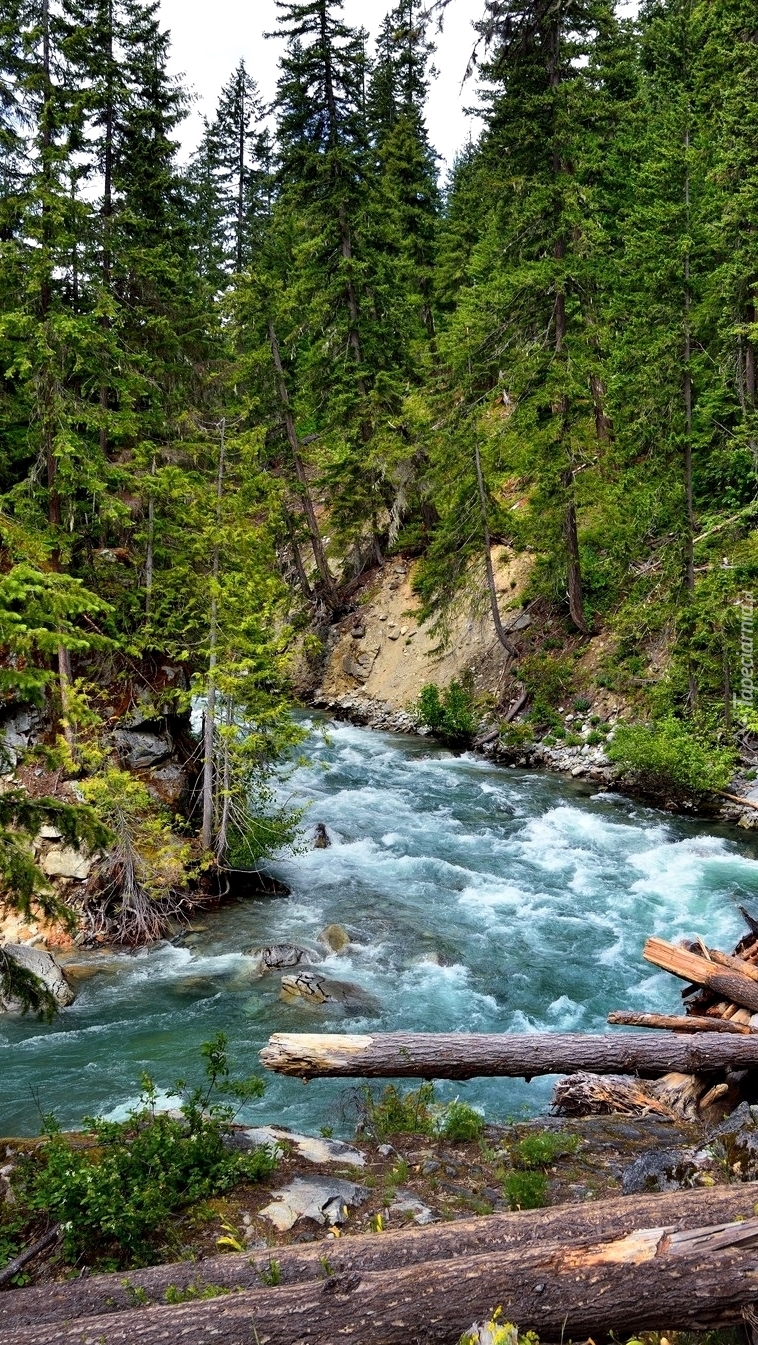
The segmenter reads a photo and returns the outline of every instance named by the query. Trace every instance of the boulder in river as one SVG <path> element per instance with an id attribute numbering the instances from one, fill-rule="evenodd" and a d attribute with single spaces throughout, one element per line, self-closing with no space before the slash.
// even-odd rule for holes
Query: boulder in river
<path id="1" fill-rule="evenodd" d="M 331 843 L 326 827 L 322 822 L 316 823 L 313 849 L 325 849 L 330 847 Z"/>
<path id="2" fill-rule="evenodd" d="M 293 967 L 320 961 L 322 956 L 319 952 L 297 945 L 289 943 L 281 943 L 252 949 L 248 955 L 255 961 L 255 974 L 262 975 L 269 971 L 289 967 Z"/>
<path id="3" fill-rule="evenodd" d="M 350 936 L 343 926 L 336 924 L 330 924 L 321 931 L 317 937 L 319 942 L 326 946 L 332 952 L 338 954 L 344 951 L 351 941 Z"/>
<path id="4" fill-rule="evenodd" d="M 282 976 L 280 998 L 286 1003 L 294 1003 L 300 1000 L 312 1006 L 320 1006 L 339 1007 L 349 1012 L 360 1013 L 377 1013 L 380 1007 L 374 997 L 360 987 L 352 983 L 332 980 L 318 972 L 305 970 L 295 974 Z"/>
<path id="5" fill-rule="evenodd" d="M 66 1007 L 74 1002 L 75 994 L 68 982 L 60 965 L 54 956 L 48 951 L 23 944 L 5 944 L 2 951 L 13 959 L 20 967 L 34 975 L 52 995 L 58 1007 Z M 16 1011 L 20 1006 L 16 1000 L 6 1000 L 0 997 L 0 1011 Z"/>

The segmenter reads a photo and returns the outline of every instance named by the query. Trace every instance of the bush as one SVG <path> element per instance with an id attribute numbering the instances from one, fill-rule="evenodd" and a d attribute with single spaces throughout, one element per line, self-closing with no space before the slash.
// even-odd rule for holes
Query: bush
<path id="1" fill-rule="evenodd" d="M 263 1081 L 257 1078 L 235 1081 L 230 1078 L 225 1037 L 222 1033 L 201 1048 L 205 1063 L 206 1085 L 189 1090 L 181 1080 L 174 1087 L 184 1095 L 180 1118 L 156 1111 L 156 1088 L 149 1076 L 143 1076 L 141 1101 L 123 1123 L 85 1117 L 85 1131 L 95 1143 L 86 1149 L 62 1132 L 53 1117 L 46 1118 L 47 1144 L 21 1167 L 17 1200 L 31 1211 L 44 1211 L 49 1219 L 62 1225 L 64 1256 L 71 1262 L 83 1256 L 90 1265 L 104 1259 L 123 1267 L 151 1262 L 156 1244 L 168 1238 L 177 1212 L 199 1200 L 225 1192 L 241 1180 L 256 1181 L 274 1170 L 277 1163 L 265 1146 L 246 1153 L 229 1152 L 224 1144 L 236 1107 L 218 1100 L 219 1096 L 233 1097 L 240 1103 L 263 1092 Z"/>
<path id="2" fill-rule="evenodd" d="M 440 1127 L 440 1135 L 452 1142 L 468 1142 L 478 1140 L 484 1132 L 484 1121 L 481 1115 L 466 1104 L 457 1100 L 447 1107 L 443 1121 Z"/>
<path id="3" fill-rule="evenodd" d="M 503 1185 L 505 1194 L 510 1206 L 514 1210 L 536 1209 L 544 1205 L 547 1192 L 547 1179 L 543 1171 L 521 1170 L 514 1170 L 506 1175 Z"/>
<path id="4" fill-rule="evenodd" d="M 528 1135 L 514 1145 L 511 1151 L 511 1156 L 514 1167 L 524 1169 L 535 1169 L 548 1166 L 554 1162 L 559 1156 L 574 1153 L 579 1145 L 577 1136 L 564 1132 L 543 1131 Z"/>
<path id="5" fill-rule="evenodd" d="M 444 741 L 452 743 L 461 743 L 468 742 L 474 734 L 477 724 L 472 694 L 460 683 L 454 679 L 442 693 L 437 685 L 433 683 L 426 685 L 421 691 L 418 703 L 418 715 L 423 724 Z"/>
<path id="6" fill-rule="evenodd" d="M 431 1109 L 434 1099 L 434 1088 L 432 1083 L 424 1083 L 418 1089 L 403 1093 L 393 1084 L 387 1085 L 377 1100 L 368 1085 L 358 1093 L 359 1119 L 359 1130 L 370 1134 L 377 1140 L 383 1140 L 391 1136 L 401 1134 L 417 1134 L 432 1135 L 436 1129 Z"/>
<path id="7" fill-rule="evenodd" d="M 689 725 L 671 715 L 651 725 L 617 725 L 614 738 L 607 747 L 608 758 L 631 777 L 638 788 L 656 794 L 664 792 L 680 796 L 693 795 L 698 796 L 727 787 L 734 765 L 734 752 L 730 749 L 717 747 L 701 739 Z"/>

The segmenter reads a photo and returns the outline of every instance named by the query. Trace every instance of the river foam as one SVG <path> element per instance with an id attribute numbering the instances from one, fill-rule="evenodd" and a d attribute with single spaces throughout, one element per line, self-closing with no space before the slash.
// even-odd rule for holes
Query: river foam
<path id="1" fill-rule="evenodd" d="M 473 753 L 456 756 L 423 740 L 392 737 L 345 725 L 313 726 L 301 763 L 288 775 L 282 796 L 310 806 L 303 830 L 307 842 L 317 821 L 326 825 L 331 847 L 283 857 L 270 869 L 293 889 L 287 899 L 250 899 L 198 920 L 205 929 L 181 948 L 166 944 L 133 956 L 120 955 L 82 986 L 76 1003 L 49 1026 L 9 1017 L 0 1020 L 0 1131 L 31 1134 L 39 1122 L 33 1090 L 43 1111 L 55 1110 L 66 1126 L 97 1110 L 120 1116 L 137 1097 L 139 1076 L 147 1069 L 168 1096 L 175 1076 L 198 1077 L 198 1045 L 223 1029 L 243 1072 L 256 1068 L 258 1051 L 272 1030 L 416 1030 L 473 1031 L 603 1030 L 610 1009 L 626 1007 L 675 1011 L 680 1002 L 676 982 L 646 966 L 640 955 L 645 936 L 701 934 L 723 947 L 735 941 L 742 928 L 736 904 L 758 904 L 758 866 L 751 838 L 668 816 L 553 775 L 495 768 Z M 285 1006 L 278 998 L 278 977 L 252 978 L 248 951 L 257 945 L 287 939 L 315 947 L 318 933 L 329 922 L 347 926 L 351 947 L 321 964 L 326 975 L 358 983 L 381 1003 L 378 1017 L 344 1018 L 332 1010 Z M 326 1122 L 344 1133 L 343 1100 L 352 1090 L 335 1080 L 309 1085 L 272 1077 L 265 1098 L 249 1107 L 247 1116 L 313 1131 Z M 473 1081 L 439 1088 L 443 1096 L 459 1093 L 496 1117 L 541 1110 L 549 1099 L 550 1081 Z"/>

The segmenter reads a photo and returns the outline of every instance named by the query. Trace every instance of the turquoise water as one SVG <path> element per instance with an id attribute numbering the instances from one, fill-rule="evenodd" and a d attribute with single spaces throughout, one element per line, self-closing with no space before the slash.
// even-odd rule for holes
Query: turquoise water
<path id="1" fill-rule="evenodd" d="M 641 946 L 650 933 L 673 939 L 698 932 L 721 948 L 734 944 L 741 931 L 738 902 L 758 911 L 758 865 L 751 837 L 667 816 L 620 797 L 599 793 L 548 774 L 493 767 L 474 755 L 455 756 L 422 740 L 379 734 L 346 725 L 329 726 L 327 740 L 316 723 L 303 750 L 308 761 L 287 780 L 284 793 L 310 805 L 305 831 L 325 822 L 333 845 L 284 859 L 270 867 L 293 888 L 288 899 L 248 899 L 197 919 L 206 929 L 186 944 L 104 959 L 104 970 L 82 983 L 77 1002 L 49 1026 L 6 1015 L 0 1025 L 0 1134 L 36 1134 L 40 1112 L 55 1111 L 64 1126 L 76 1125 L 87 1111 L 121 1115 L 137 1096 L 140 1073 L 147 1069 L 166 1092 L 176 1076 L 195 1077 L 200 1043 L 223 1027 L 242 1071 L 256 1069 L 258 1051 L 272 1031 L 425 1029 L 455 1031 L 601 1030 L 611 1008 L 677 1010 L 678 983 L 641 961 Z M 312 943 L 321 928 L 332 921 L 347 926 L 354 943 L 345 955 L 329 957 L 322 970 L 371 990 L 383 1006 L 380 1018 L 341 1018 L 330 1012 L 288 1007 L 278 1000 L 278 976 L 251 980 L 245 952 L 256 945 L 285 939 Z M 338 1134 L 349 1132 L 345 1081 L 296 1082 L 271 1076 L 265 1098 L 249 1107 L 246 1116 L 311 1131 L 330 1123 Z M 439 1087 L 442 1096 L 460 1094 L 495 1118 L 538 1112 L 548 1104 L 552 1080 L 481 1080 Z"/>

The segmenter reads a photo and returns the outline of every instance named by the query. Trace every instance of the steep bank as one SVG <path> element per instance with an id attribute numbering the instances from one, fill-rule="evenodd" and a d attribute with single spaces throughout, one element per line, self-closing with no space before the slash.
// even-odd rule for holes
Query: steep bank
<path id="1" fill-rule="evenodd" d="M 610 761 L 604 749 L 619 721 L 633 722 L 647 711 L 642 690 L 665 672 L 669 651 L 664 643 L 640 652 L 648 678 L 626 674 L 615 660 L 617 640 L 609 629 L 580 638 L 546 600 L 528 600 L 533 561 L 529 554 L 515 555 L 498 546 L 492 552 L 499 606 L 506 633 L 518 651 L 518 660 L 511 659 L 498 639 L 486 593 L 468 594 L 439 630 L 420 619 L 420 602 L 412 587 L 416 562 L 395 559 L 369 573 L 350 613 L 330 627 L 324 641 L 324 655 L 320 679 L 301 677 L 300 691 L 309 704 L 360 725 L 397 732 L 424 733 L 416 708 L 421 687 L 434 682 L 445 688 L 453 679 L 470 686 L 481 716 L 480 730 L 472 746 L 500 764 L 557 771 L 637 795 L 640 788 Z M 727 791 L 747 801 L 743 804 L 714 798 L 696 804 L 655 794 L 645 797 L 671 811 L 699 811 L 749 830 L 758 829 L 758 793 L 748 755 L 737 769 Z M 556 711 L 563 722 L 559 741 L 555 732 L 529 733 L 526 718 L 531 702 L 520 676 L 527 665 L 539 688 L 540 666 L 547 681 L 559 667 L 564 680 Z"/>

